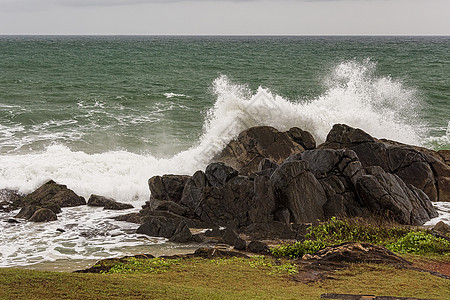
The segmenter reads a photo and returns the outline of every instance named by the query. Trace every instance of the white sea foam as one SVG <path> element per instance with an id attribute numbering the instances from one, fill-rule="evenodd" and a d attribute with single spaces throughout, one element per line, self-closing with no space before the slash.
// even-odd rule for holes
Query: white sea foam
<path id="1" fill-rule="evenodd" d="M 110 151 L 94 154 L 71 150 L 66 146 L 56 143 L 38 153 L 11 155 L 0 155 L 0 188 L 16 189 L 24 193 L 30 192 L 46 181 L 52 179 L 67 186 L 86 198 L 93 193 L 114 198 L 119 201 L 131 203 L 138 208 L 150 197 L 147 182 L 151 176 L 166 174 L 191 174 L 200 169 L 204 169 L 208 162 L 230 141 L 246 128 L 259 125 L 269 125 L 283 131 L 295 126 L 311 132 L 319 143 L 324 141 L 333 124 L 342 123 L 362 129 L 378 138 L 386 138 L 410 144 L 420 144 L 423 139 L 423 126 L 415 115 L 420 106 L 415 91 L 388 77 L 378 77 L 374 75 L 375 64 L 369 61 L 362 63 L 350 61 L 338 65 L 325 80 L 327 91 L 317 98 L 298 101 L 290 101 L 262 87 L 253 93 L 246 85 L 232 83 L 225 75 L 214 80 L 213 89 L 217 99 L 214 105 L 207 114 L 201 138 L 189 149 L 169 158 L 157 158 L 150 154 L 137 154 L 124 151 Z M 113 223 L 103 221 L 108 214 L 103 211 L 92 212 L 92 208 L 66 210 L 77 214 L 44 226 L 25 223 L 18 225 L 20 230 L 11 229 L 3 230 L 0 242 L 1 265 L 24 264 L 66 257 L 76 258 L 97 257 L 111 254 L 113 250 L 127 245 L 127 238 L 105 235 L 98 237 L 81 237 L 76 232 L 57 235 L 55 226 L 66 226 L 72 218 L 78 219 L 77 224 L 86 223 L 99 230 L 104 230 Z M 105 104 L 96 100 L 93 104 L 79 102 L 79 107 L 92 115 L 101 114 Z M 156 112 L 149 117 L 135 118 L 134 122 L 158 122 L 159 113 L 171 108 L 167 106 L 155 107 Z M 120 122 L 133 121 L 122 116 Z M 64 250 L 65 240 L 72 245 Z M 449 220 L 446 214 L 441 214 L 441 219 Z M 90 249 L 100 243 L 99 250 Z M 130 237 L 133 246 L 137 237 Z M 49 122 L 46 126 L 59 126 Z M 65 251 L 72 254 L 60 254 Z M 31 233 L 24 236 L 24 232 Z"/>
<path id="2" fill-rule="evenodd" d="M 164 93 L 164 96 L 169 99 L 169 98 L 178 97 L 189 97 L 183 94 L 179 94 L 171 92 L 167 92 L 169 93 Z"/>

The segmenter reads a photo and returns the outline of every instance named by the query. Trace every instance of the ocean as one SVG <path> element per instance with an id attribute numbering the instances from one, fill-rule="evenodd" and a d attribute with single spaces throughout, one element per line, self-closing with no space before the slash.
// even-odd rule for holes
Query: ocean
<path id="1" fill-rule="evenodd" d="M 378 138 L 385 138 L 438 150 L 450 148 L 450 37 L 374 37 L 302 36 L 298 37 L 148 36 L 0 36 L 0 188 L 15 189 L 23 193 L 31 192 L 49 179 L 65 185 L 87 199 L 92 194 L 99 194 L 135 205 L 135 212 L 149 197 L 147 181 L 150 177 L 169 173 L 190 175 L 206 166 L 211 158 L 243 130 L 251 126 L 269 125 L 283 131 L 295 126 L 311 132 L 319 143 L 324 141 L 333 124 L 341 123 L 360 128 Z M 48 263 L 65 261 L 82 262 L 106 257 L 154 251 L 161 253 L 183 248 L 160 240 L 130 233 L 138 226 L 116 222 L 106 218 L 119 213 L 86 208 L 65 208 L 58 221 L 46 224 L 4 224 L 0 236 L 0 266 L 37 266 Z M 441 215 L 429 224 L 442 220 L 450 223 L 450 206 L 441 202 L 438 206 Z M 0 213 L 0 219 L 7 219 L 15 213 Z"/>

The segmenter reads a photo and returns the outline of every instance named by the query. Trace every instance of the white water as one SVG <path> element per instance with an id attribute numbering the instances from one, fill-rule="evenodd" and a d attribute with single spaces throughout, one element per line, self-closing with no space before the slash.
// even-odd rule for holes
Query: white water
<path id="1" fill-rule="evenodd" d="M 119 201 L 131 203 L 138 209 L 149 197 L 147 181 L 152 176 L 172 173 L 179 174 L 190 174 L 205 167 L 211 158 L 242 131 L 252 126 L 269 125 L 283 131 L 295 126 L 311 132 L 319 143 L 324 141 L 333 124 L 341 123 L 360 128 L 378 138 L 386 138 L 406 143 L 420 145 L 424 135 L 423 126 L 416 113 L 420 108 L 420 103 L 415 95 L 415 91 L 390 78 L 374 76 L 374 64 L 369 61 L 362 64 L 348 62 L 338 65 L 326 79 L 327 91 L 318 98 L 298 101 L 290 101 L 261 87 L 254 93 L 244 85 L 234 84 L 225 76 L 217 77 L 212 86 L 217 99 L 207 116 L 204 126 L 204 133 L 200 140 L 188 150 L 166 159 L 158 159 L 150 154 L 141 155 L 123 151 L 113 151 L 97 154 L 72 151 L 64 145 L 52 145 L 41 153 L 0 156 L 0 188 L 16 189 L 23 193 L 28 193 L 50 179 L 66 185 L 80 195 L 87 198 L 93 193 L 114 198 Z M 112 214 L 90 208 L 71 208 L 64 211 L 58 221 L 42 225 L 24 223 L 17 225 L 4 223 L 0 243 L 0 266 L 22 265 L 64 258 L 86 258 L 94 259 L 123 254 L 125 248 L 162 242 L 123 233 L 123 228 L 135 229 L 137 225 L 123 225 L 105 219 Z M 79 236 L 86 226 L 87 231 L 94 229 L 110 233 L 91 237 Z M 55 230 L 74 222 L 76 229 L 60 234 Z M 2 214 L 2 219 L 8 218 L 14 214 Z M 168 93 L 167 98 L 179 95 Z"/>

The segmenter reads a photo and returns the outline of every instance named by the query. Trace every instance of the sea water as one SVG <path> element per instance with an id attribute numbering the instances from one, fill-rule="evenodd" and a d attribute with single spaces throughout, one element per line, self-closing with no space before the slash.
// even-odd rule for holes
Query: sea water
<path id="1" fill-rule="evenodd" d="M 269 125 L 283 131 L 296 126 L 312 133 L 318 143 L 323 142 L 334 123 L 344 123 L 364 130 L 373 136 L 434 149 L 450 149 L 450 37 L 177 37 L 99 36 L 2 36 L 0 40 L 0 188 L 15 189 L 23 193 L 29 193 L 50 179 L 65 185 L 87 199 L 92 194 L 99 194 L 132 204 L 136 207 L 123 213 L 137 211 L 149 197 L 148 177 L 170 173 L 190 175 L 206 166 L 212 157 L 243 130 L 252 126 Z M 0 266 L 18 266 L 69 260 L 77 261 L 169 249 L 166 240 L 137 235 L 132 232 L 138 225 L 108 219 L 120 213 L 85 207 L 64 209 L 57 222 L 38 224 L 24 223 L 18 224 L 2 223 L 0 243 Z M 450 208 L 448 203 L 435 203 L 441 217 L 429 221 L 430 226 L 442 219 L 450 224 Z M 17 212 L 0 214 L 0 218 L 5 221 Z"/>

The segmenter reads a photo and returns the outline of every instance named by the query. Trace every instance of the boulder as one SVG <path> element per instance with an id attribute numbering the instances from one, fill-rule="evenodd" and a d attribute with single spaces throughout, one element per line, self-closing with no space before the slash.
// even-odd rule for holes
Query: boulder
<path id="1" fill-rule="evenodd" d="M 192 177 L 188 179 L 183 190 L 181 199 L 180 203 L 186 207 L 194 214 L 198 206 L 201 202 L 204 197 L 204 192 L 205 188 L 210 186 L 206 177 L 205 173 L 202 171 L 196 171 Z"/>
<path id="2" fill-rule="evenodd" d="M 205 175 L 209 185 L 216 187 L 221 186 L 233 178 L 237 176 L 238 176 L 238 171 L 237 171 L 231 167 L 224 164 L 224 163 L 219 162 L 217 163 L 212 163 L 207 166 L 205 171 Z"/>
<path id="3" fill-rule="evenodd" d="M 224 231 L 222 237 L 222 241 L 227 244 L 235 247 L 235 249 L 240 250 L 244 250 L 246 246 L 246 242 L 231 228 L 227 227 Z"/>
<path id="4" fill-rule="evenodd" d="M 166 201 L 172 201 L 178 204 L 181 200 L 184 187 L 190 176 L 182 175 L 174 175 L 170 174 L 172 175 L 154 176 L 148 180 L 149 187 L 151 194 L 151 202 Z"/>
<path id="5" fill-rule="evenodd" d="M 27 195 L 23 198 L 21 202 L 21 206 L 30 205 L 44 206 L 51 203 L 59 205 L 61 207 L 72 207 L 87 204 L 84 198 L 77 195 L 71 190 L 64 185 L 58 184 L 51 180 L 46 183 L 33 192 Z"/>
<path id="6" fill-rule="evenodd" d="M 177 222 L 171 219 L 166 218 L 161 216 L 155 216 L 150 218 L 136 230 L 136 233 L 141 234 L 145 234 L 154 237 L 158 237 L 171 238 L 174 234 L 180 222 Z"/>
<path id="7" fill-rule="evenodd" d="M 316 142 L 314 138 L 311 133 L 308 132 L 296 127 L 293 127 L 287 132 L 294 141 L 301 145 L 304 149 L 308 150 L 315 149 L 316 147 Z"/>
<path id="8" fill-rule="evenodd" d="M 218 162 L 222 162 L 239 171 L 239 174 L 248 176 L 248 175 L 257 171 L 259 163 L 262 159 L 267 158 L 280 165 L 285 159 L 294 154 L 303 152 L 304 148 L 298 143 L 294 139 L 288 132 L 281 132 L 272 127 L 266 126 L 261 126 L 248 129 L 239 134 L 236 140 L 231 141 L 214 160 Z M 300 136 L 298 140 L 301 138 L 301 133 L 295 136 Z"/>
<path id="9" fill-rule="evenodd" d="M 386 172 L 397 175 L 407 184 L 411 184 L 420 189 L 428 196 L 431 201 L 446 201 L 450 198 L 448 189 L 446 185 L 450 177 L 450 169 L 442 155 L 434 151 L 424 148 L 407 145 L 392 141 L 375 139 L 360 129 L 355 128 L 342 124 L 336 124 L 329 133 L 325 143 L 318 147 L 322 149 L 349 149 L 355 151 L 363 167 L 379 166 Z"/>
<path id="10" fill-rule="evenodd" d="M 17 207 L 20 207 L 20 205 L 24 196 L 16 190 L 4 189 L 0 189 L 0 200 L 3 210 L 8 211 Z"/>
<path id="11" fill-rule="evenodd" d="M 328 201 L 323 187 L 311 171 L 307 161 L 289 161 L 284 163 L 274 172 L 270 178 L 274 193 L 275 201 L 278 207 L 283 207 L 289 210 L 292 222 L 301 223 L 316 221 L 318 219 L 324 219 L 323 205 Z"/>
<path id="12" fill-rule="evenodd" d="M 450 225 L 447 224 L 442 221 L 439 221 L 433 228 L 432 230 L 442 235 L 450 237 Z"/>
<path id="13" fill-rule="evenodd" d="M 172 237 L 171 236 L 170 241 L 175 242 L 181 243 L 185 243 L 194 241 L 193 238 L 193 236 L 187 224 L 183 221 L 184 222 L 180 222 Z"/>
<path id="14" fill-rule="evenodd" d="M 437 212 L 432 206 L 427 196 L 420 190 L 411 185 L 407 186 L 398 176 L 387 173 L 383 173 L 375 175 L 363 175 L 357 181 L 355 187 L 360 200 L 373 214 L 394 220 L 398 223 L 412 225 L 421 225 L 432 218 L 438 216 Z"/>
<path id="15" fill-rule="evenodd" d="M 35 205 L 28 205 L 23 207 L 22 207 L 18 214 L 15 217 L 15 218 L 30 219 L 37 210 L 41 208 Z"/>
<path id="16" fill-rule="evenodd" d="M 92 194 L 89 199 L 87 205 L 89 206 L 100 207 L 104 207 L 104 209 L 117 210 L 121 210 L 133 208 L 134 207 L 130 204 L 117 202 L 116 200 L 102 196 Z"/>
<path id="17" fill-rule="evenodd" d="M 42 222 L 53 221 L 57 220 L 57 217 L 55 213 L 51 210 L 47 208 L 39 208 L 29 219 L 29 221 L 34 222 Z"/>

